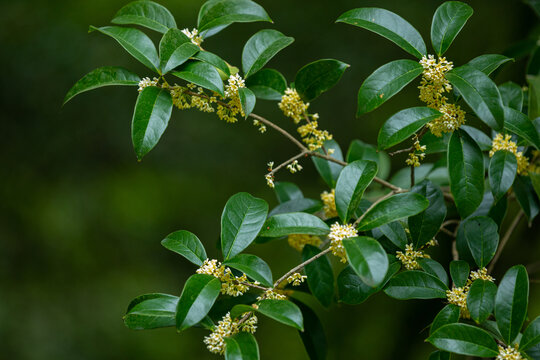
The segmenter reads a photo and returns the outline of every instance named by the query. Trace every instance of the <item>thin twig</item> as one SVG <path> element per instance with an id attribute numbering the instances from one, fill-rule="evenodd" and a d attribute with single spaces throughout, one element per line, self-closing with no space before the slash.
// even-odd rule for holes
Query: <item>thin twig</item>
<path id="1" fill-rule="evenodd" d="M 460 260 L 459 259 L 459 254 L 457 248 L 457 243 L 455 239 L 452 243 L 452 257 L 454 261 Z"/>
<path id="2" fill-rule="evenodd" d="M 296 155 L 282 163 L 275 168 L 270 171 L 269 174 L 274 174 L 282 168 L 287 165 L 304 156 L 308 154 L 310 152 L 308 151 L 302 151 L 302 152 Z"/>
<path id="3" fill-rule="evenodd" d="M 444 227 L 441 227 L 440 230 L 441 231 L 448 235 L 452 237 L 454 237 L 454 236 L 453 232 L 452 232 Z"/>
<path id="4" fill-rule="evenodd" d="M 265 291 L 269 290 L 269 288 L 259 285 L 247 282 L 239 281 L 238 282 L 238 283 L 246 286 L 256 288 Z"/>
<path id="5" fill-rule="evenodd" d="M 300 142 L 288 132 L 282 128 L 272 122 L 268 120 L 263 117 L 253 113 L 252 112 L 249 116 L 264 123 L 264 124 L 269 126 L 279 132 L 286 137 L 303 151 L 307 151 L 308 149 Z"/>
<path id="6" fill-rule="evenodd" d="M 524 214 L 522 210 L 520 210 L 507 230 L 503 238 L 500 243 L 496 253 L 488 268 L 488 273 L 491 273 L 501 254 L 505 246 Z"/>
<path id="7" fill-rule="evenodd" d="M 363 219 L 370 210 L 373 209 L 376 205 L 390 197 L 396 193 L 395 191 L 391 191 L 391 192 L 382 197 L 378 199 L 373 203 L 370 206 L 353 224 L 353 227 L 357 228 L 356 227 Z"/>
<path id="8" fill-rule="evenodd" d="M 325 255 L 331 251 L 331 248 L 327 248 L 314 256 L 298 265 L 290 270 L 277 280 L 274 284 L 274 288 L 276 288 L 292 274 L 297 272 L 304 268 L 306 265 L 312 262 Z"/>
<path id="9" fill-rule="evenodd" d="M 415 183 L 415 166 L 413 166 L 415 165 L 411 166 L 410 177 L 411 188 L 414 187 Z"/>

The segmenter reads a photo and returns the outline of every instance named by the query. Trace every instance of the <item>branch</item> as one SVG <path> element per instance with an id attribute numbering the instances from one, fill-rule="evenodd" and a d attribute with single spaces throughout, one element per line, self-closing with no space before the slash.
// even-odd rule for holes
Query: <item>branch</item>
<path id="1" fill-rule="evenodd" d="M 378 204 L 388 198 L 397 193 L 395 191 L 391 191 L 391 192 L 382 197 L 378 199 L 372 204 L 370 206 L 353 224 L 353 227 L 356 227 L 361 222 L 368 212 Z"/>
<path id="2" fill-rule="evenodd" d="M 290 270 L 277 280 L 274 284 L 274 288 L 276 288 L 291 275 L 299 271 L 305 267 L 305 266 L 321 257 L 325 255 L 331 251 L 331 248 L 327 248 L 314 256 L 311 258 L 303 262 Z"/>
<path id="3" fill-rule="evenodd" d="M 285 166 L 302 157 L 303 156 L 307 155 L 309 152 L 310 151 L 302 151 L 302 152 L 296 155 L 282 163 L 275 168 L 270 171 L 269 174 L 274 174 L 278 171 Z"/>
<path id="4" fill-rule="evenodd" d="M 496 253 L 488 268 L 488 273 L 491 273 L 501 254 L 505 246 L 524 214 L 522 210 L 520 210 L 507 230 L 503 238 L 500 243 Z"/>

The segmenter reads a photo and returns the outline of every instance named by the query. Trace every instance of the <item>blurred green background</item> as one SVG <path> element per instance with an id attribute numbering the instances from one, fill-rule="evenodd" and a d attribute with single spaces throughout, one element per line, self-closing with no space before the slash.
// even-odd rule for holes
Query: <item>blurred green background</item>
<path id="1" fill-rule="evenodd" d="M 229 196 L 243 190 L 276 204 L 272 191 L 266 187 L 263 177 L 268 161 L 280 162 L 293 154 L 296 148 L 271 131 L 261 136 L 249 122 L 226 124 L 214 116 L 190 111 L 176 111 L 160 144 L 140 163 L 136 162 L 130 139 L 130 120 L 137 93 L 134 88 L 105 88 L 79 97 L 61 108 L 63 97 L 74 82 L 94 68 L 106 65 L 126 66 L 143 76 L 152 76 L 111 39 L 97 33 L 87 34 L 88 25 L 106 25 L 126 0 L 63 1 L 19 0 L 0 2 L 2 86 L 2 166 L 0 188 L 0 357 L 7 359 L 109 359 L 214 358 L 202 344 L 203 331 L 195 328 L 180 335 L 170 328 L 137 333 L 124 327 L 121 318 L 130 299 L 147 292 L 179 293 L 186 278 L 195 270 L 191 264 L 160 246 L 160 240 L 170 232 L 184 228 L 197 234 L 215 258 L 221 210 Z M 205 48 L 222 56 L 231 63 L 239 65 L 243 44 L 256 30 L 271 27 L 296 38 L 296 42 L 273 59 L 268 66 L 280 69 L 290 81 L 301 66 L 319 58 L 337 58 L 352 65 L 338 85 L 310 106 L 321 115 L 321 127 L 329 130 L 345 149 L 355 137 L 374 144 L 381 122 L 399 109 L 418 105 L 416 86 L 409 86 L 404 92 L 374 112 L 355 120 L 356 94 L 362 80 L 380 65 L 392 60 L 411 57 L 395 45 L 367 31 L 333 22 L 341 13 L 354 7 L 376 6 L 395 11 L 415 25 L 428 40 L 432 14 L 441 1 L 430 0 L 356 1 L 320 1 L 260 0 L 275 23 L 236 24 L 205 42 Z M 425 328 L 442 305 L 440 301 L 398 302 L 379 293 L 360 306 L 334 306 L 330 311 L 317 308 L 327 331 L 330 359 L 425 359 L 433 348 L 422 341 L 427 335 Z M 525 37 L 537 20 L 532 10 L 517 0 L 469 1 L 476 12 L 446 55 L 458 66 L 479 54 L 503 52 L 508 45 Z M 262 318 L 257 334 L 263 358 L 307 359 L 297 332 Z M 495 275 L 499 278 L 509 265 L 538 261 L 540 250 L 538 225 L 528 228 L 523 222 L 509 243 L 507 255 L 499 264 Z M 252 250 L 271 264 L 276 276 L 297 263 L 299 255 L 280 241 L 267 245 L 255 245 Z M 201 0 L 161 0 L 176 17 L 179 27 L 194 27 Z M 302 184 L 306 196 L 315 197 L 326 187 L 306 160 L 305 170 L 295 176 L 281 172 L 277 178 Z M 518 61 L 497 74 L 497 83 L 510 79 L 523 85 L 525 61 Z M 259 103 L 257 111 L 289 129 L 294 127 L 280 114 L 275 103 Z M 531 316 L 540 315 L 540 285 L 532 284 Z M 442 240 L 438 261 L 448 264 L 449 243 Z M 395 169 L 402 165 L 403 157 L 394 158 Z"/>

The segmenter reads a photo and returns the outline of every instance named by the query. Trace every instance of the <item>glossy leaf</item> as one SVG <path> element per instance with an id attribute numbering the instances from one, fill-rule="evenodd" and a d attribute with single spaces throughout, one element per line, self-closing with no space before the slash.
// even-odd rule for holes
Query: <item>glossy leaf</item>
<path id="1" fill-rule="evenodd" d="M 428 207 L 422 212 L 414 216 L 409 217 L 408 222 L 411 237 L 415 248 L 418 249 L 435 237 L 446 217 L 446 207 L 443 194 L 440 188 L 428 180 L 426 180 L 415 186 L 411 191 L 419 194 L 425 197 L 429 202 Z"/>
<path id="2" fill-rule="evenodd" d="M 441 327 L 426 340 L 438 348 L 453 353 L 464 355 L 483 357 L 496 357 L 499 353 L 497 344 L 487 332 L 477 327 L 465 324 L 454 323 L 446 325 Z"/>
<path id="3" fill-rule="evenodd" d="M 527 217 L 530 223 L 538 214 L 540 210 L 540 205 L 538 197 L 537 197 L 529 177 L 521 176 L 517 176 L 514 183 L 513 189 L 519 204 Z"/>
<path id="4" fill-rule="evenodd" d="M 329 260 L 327 256 L 323 256 L 306 265 L 304 270 L 307 277 L 307 281 L 310 291 L 321 304 L 326 307 L 330 306 L 333 301 L 334 289 L 334 274 Z M 309 245 L 305 245 L 302 254 L 302 261 L 305 261 L 315 256 L 321 252 L 319 248 Z"/>
<path id="5" fill-rule="evenodd" d="M 246 81 L 246 86 L 253 91 L 257 98 L 265 100 L 280 100 L 287 87 L 287 82 L 281 73 L 273 69 L 263 69 L 249 77 Z"/>
<path id="6" fill-rule="evenodd" d="M 462 131 L 455 131 L 451 137 L 448 148 L 448 170 L 450 178 L 450 188 L 455 200 L 457 209 L 461 217 L 465 218 L 474 212 L 478 207 L 482 201 L 484 190 L 484 165 L 482 152 L 474 140 L 466 133 Z"/>
<path id="7" fill-rule="evenodd" d="M 452 304 L 448 304 L 437 314 L 432 323 L 430 329 L 430 334 L 433 334 L 436 330 L 445 325 L 454 323 L 458 323 L 460 318 L 460 307 L 456 305 Z"/>
<path id="8" fill-rule="evenodd" d="M 246 274 L 250 278 L 261 283 L 262 285 L 266 286 L 271 287 L 273 282 L 272 277 L 272 273 L 270 268 L 266 262 L 257 256 L 248 254 L 239 254 L 234 257 L 224 262 L 223 265 L 225 265 L 240 271 Z"/>
<path id="9" fill-rule="evenodd" d="M 320 200 L 316 200 L 307 198 L 302 198 L 300 199 L 295 199 L 284 202 L 278 205 L 270 211 L 269 216 L 274 216 L 274 215 L 290 213 L 295 212 L 304 212 L 312 214 L 322 209 L 323 204 Z"/>
<path id="10" fill-rule="evenodd" d="M 315 156 L 311 156 L 312 160 L 318 172 L 321 176 L 323 180 L 327 183 L 330 188 L 335 188 L 338 177 L 344 166 Z M 337 160 L 343 161 L 343 156 L 340 148 L 338 144 L 335 140 L 328 140 L 324 143 L 324 147 L 326 151 L 333 150 L 333 152 L 330 156 Z M 318 149 L 317 152 L 323 154 L 325 153 L 322 149 Z"/>
<path id="11" fill-rule="evenodd" d="M 163 33 L 167 32 L 171 28 L 176 28 L 176 23 L 174 18 L 170 11 L 160 4 L 150 1 L 144 0 L 146 1 L 135 1 L 126 5 L 119 10 L 111 22 L 117 24 L 128 24 L 139 25 Z"/>
<path id="12" fill-rule="evenodd" d="M 419 59 L 427 53 L 425 44 L 419 32 L 409 23 L 401 17 L 394 13 L 384 9 L 376 8 L 358 8 L 346 12 L 337 19 L 337 22 L 341 22 L 367 29 L 380 35 L 388 39 L 406 51 Z"/>
<path id="13" fill-rule="evenodd" d="M 450 262 L 450 274 L 453 282 L 456 287 L 464 287 L 466 284 L 469 277 L 470 270 L 470 266 L 466 261 L 460 260 L 455 260 Z"/>
<path id="14" fill-rule="evenodd" d="M 408 242 L 408 237 L 402 224 L 398 220 L 390 223 L 383 225 L 373 230 L 373 231 L 378 230 L 398 249 L 394 249 L 394 251 L 398 251 L 399 249 L 404 250 Z M 383 238 L 378 238 L 379 242 L 386 248 L 385 244 L 383 242 Z"/>
<path id="15" fill-rule="evenodd" d="M 294 42 L 294 38 L 288 37 L 276 30 L 270 29 L 262 30 L 253 35 L 246 43 L 243 49 L 242 56 L 242 68 L 246 79 L 260 70 L 279 52 Z"/>
<path id="16" fill-rule="evenodd" d="M 384 291 L 388 296 L 401 300 L 416 299 L 446 298 L 446 291 L 448 288 L 441 280 L 434 276 L 422 271 L 405 271 L 398 274 L 391 278 Z"/>
<path id="17" fill-rule="evenodd" d="M 377 287 L 383 282 L 389 266 L 387 254 L 379 243 L 375 239 L 365 236 L 350 238 L 343 240 L 343 245 L 346 251 L 348 262 L 363 282 L 372 287 Z"/>
<path id="18" fill-rule="evenodd" d="M 448 276 L 443 266 L 438 262 L 430 258 L 421 258 L 417 260 L 417 261 L 421 268 L 426 272 L 438 278 L 448 287 L 449 281 Z"/>
<path id="19" fill-rule="evenodd" d="M 191 42 L 191 40 L 181 31 L 177 29 L 170 29 L 165 34 L 159 44 L 160 64 L 161 73 L 165 74 L 184 63 L 200 50 L 200 48 Z"/>
<path id="20" fill-rule="evenodd" d="M 540 343 L 540 316 L 532 321 L 527 327 L 523 333 L 519 346 L 522 351 L 526 350 Z"/>
<path id="21" fill-rule="evenodd" d="M 492 139 L 482 131 L 474 127 L 466 125 L 461 125 L 460 129 L 466 132 L 478 145 L 482 151 L 487 151 L 491 150 L 492 146 Z"/>
<path id="22" fill-rule="evenodd" d="M 442 56 L 450 46 L 453 41 L 464 26 L 467 21 L 473 14 L 473 9 L 468 5 L 462 2 L 456 1 L 447 1 L 438 7 L 433 17 L 431 28 L 431 41 L 437 55 Z"/>
<path id="23" fill-rule="evenodd" d="M 201 266 L 207 258 L 207 254 L 203 245 L 197 236 L 188 231 L 180 230 L 167 235 L 167 237 L 161 241 L 162 246 L 169 250 L 181 255 L 191 262 L 199 266 Z"/>
<path id="24" fill-rule="evenodd" d="M 527 81 L 529 86 L 528 107 L 528 115 L 530 119 L 537 119 L 540 115 L 540 76 L 535 76 L 527 75 Z"/>
<path id="25" fill-rule="evenodd" d="M 143 330 L 173 326 L 175 325 L 175 314 L 178 301 L 178 297 L 170 295 L 157 293 L 142 295 L 132 300 L 128 307 L 126 314 L 123 318 L 125 325 L 129 328 L 135 330 Z"/>
<path id="26" fill-rule="evenodd" d="M 286 300 L 279 300 L 265 299 L 267 300 L 262 300 L 257 303 L 258 307 L 255 311 L 284 324 L 295 328 L 304 331 L 303 319 L 302 314 L 298 306 L 291 302 Z"/>
<path id="27" fill-rule="evenodd" d="M 237 255 L 250 245 L 253 240 L 257 237 L 266 219 L 268 211 L 268 205 L 263 199 L 256 198 L 245 192 L 241 192 L 230 197 L 226 204 L 221 217 L 221 247 L 225 261 Z"/>
<path id="28" fill-rule="evenodd" d="M 540 136 L 534 125 L 527 116 L 520 112 L 509 107 L 504 107 L 505 119 L 505 128 L 510 131 L 516 134 L 524 139 L 531 145 L 540 150 Z"/>
<path id="29" fill-rule="evenodd" d="M 296 184 L 289 182 L 284 182 L 278 181 L 280 182 L 275 182 L 274 190 L 278 199 L 279 203 L 283 203 L 292 200 L 300 199 L 305 198 L 300 188 Z"/>
<path id="30" fill-rule="evenodd" d="M 179 68 L 179 71 L 172 72 L 173 75 L 190 83 L 198 85 L 209 90 L 214 91 L 224 96 L 223 82 L 218 72 L 215 67 L 207 63 L 201 62 L 191 62 Z"/>
<path id="31" fill-rule="evenodd" d="M 450 360 L 450 353 L 443 351 L 436 351 L 432 353 L 431 353 L 428 359 L 429 360 Z"/>
<path id="32" fill-rule="evenodd" d="M 484 54 L 486 55 L 481 55 L 469 61 L 467 65 L 471 66 L 487 75 L 489 75 L 499 67 L 503 64 L 507 62 L 514 60 L 503 55 L 495 54 Z"/>
<path id="33" fill-rule="evenodd" d="M 375 288 L 372 287 L 363 282 L 353 269 L 349 266 L 343 269 L 339 275 L 337 281 L 338 285 L 340 302 L 352 305 L 360 304 L 366 300 L 372 295 L 381 290 L 392 277 L 400 270 L 401 266 L 397 261 L 389 265 L 389 269 L 382 284 Z"/>
<path id="34" fill-rule="evenodd" d="M 382 201 L 369 210 L 367 212 L 364 217 L 360 222 L 358 226 L 358 231 L 367 231 L 387 223 L 405 218 L 416 215 L 426 209 L 429 204 L 428 200 L 421 195 L 410 192 L 408 193 L 396 194 Z"/>
<path id="35" fill-rule="evenodd" d="M 463 225 L 463 233 L 468 245 L 470 252 L 479 268 L 487 266 L 495 254 L 499 243 L 498 225 L 491 218 L 484 216 L 478 216 L 480 217 L 469 218 Z"/>
<path id="36" fill-rule="evenodd" d="M 259 235 L 265 237 L 279 237 L 294 234 L 324 235 L 328 234 L 330 229 L 326 223 L 316 216 L 305 213 L 298 212 L 296 213 L 278 214 L 271 217 L 265 222 Z"/>
<path id="37" fill-rule="evenodd" d="M 89 31 L 98 31 L 113 38 L 129 53 L 140 62 L 153 71 L 159 73 L 159 58 L 154 44 L 148 36 L 141 31 L 137 29 L 112 26 L 101 27 L 99 28 L 91 26 Z"/>
<path id="38" fill-rule="evenodd" d="M 132 141 L 138 160 L 140 160 L 151 150 L 155 147 L 167 127 L 172 111 L 173 104 L 171 95 L 167 89 L 162 89 L 154 86 L 150 86 L 143 89 L 138 96 L 132 120 Z"/>
<path id="39" fill-rule="evenodd" d="M 446 77 L 450 82 L 459 92 L 463 97 L 466 102 L 474 111 L 479 118 L 490 127 L 499 131 L 503 128 L 505 117 L 501 98 L 497 87 L 491 79 L 487 75 L 480 71 L 469 65 L 465 65 L 447 72 Z"/>
<path id="40" fill-rule="evenodd" d="M 496 296 L 495 303 L 495 316 L 500 333 L 507 344 L 512 344 L 519 333 L 526 317 L 527 311 L 529 291 L 529 281 L 527 272 L 524 266 L 518 265 L 508 270 L 500 282 Z"/>
<path id="41" fill-rule="evenodd" d="M 248 0 L 209 0 L 202 5 L 198 17 L 198 25 L 197 27 L 200 32 L 206 32 L 209 30 L 218 28 L 222 29 L 227 25 L 238 22 L 242 23 L 260 21 L 272 22 L 265 10 L 259 5 L 252 1 Z"/>
<path id="42" fill-rule="evenodd" d="M 489 163 L 489 179 L 490 185 L 495 201 L 497 201 L 505 195 L 513 184 L 517 171 L 517 160 L 514 154 L 508 151 L 502 150 L 495 152 Z"/>
<path id="43" fill-rule="evenodd" d="M 503 105 L 514 109 L 518 111 L 522 110 L 524 100 L 524 96 L 522 88 L 518 84 L 511 82 L 507 82 L 498 86 L 499 90 L 502 99 Z"/>
<path id="44" fill-rule="evenodd" d="M 239 88 L 238 91 L 240 102 L 246 118 L 251 114 L 255 106 L 256 102 L 256 98 L 254 93 L 248 88 Z"/>
<path id="45" fill-rule="evenodd" d="M 311 360 L 325 360 L 327 353 L 327 341 L 323 327 L 316 313 L 308 306 L 296 300 L 295 302 L 302 312 L 304 325 L 304 331 L 298 331 L 306 350 Z"/>
<path id="46" fill-rule="evenodd" d="M 493 282 L 487 280 L 477 279 L 471 284 L 467 297 L 467 308 L 469 311 L 472 319 L 478 323 L 483 323 L 489 316 L 493 310 L 494 306 L 497 287 Z"/>
<path id="47" fill-rule="evenodd" d="M 106 86 L 112 86 L 116 85 L 123 86 L 137 86 L 141 79 L 139 76 L 121 67 L 108 66 L 98 68 L 92 71 L 79 80 L 68 92 L 65 97 L 63 104 L 65 104 L 74 97 L 84 92 Z"/>
<path id="48" fill-rule="evenodd" d="M 375 109 L 399 92 L 408 84 L 416 78 L 423 72 L 423 66 L 416 61 L 410 60 L 397 60 L 388 63 L 380 67 L 367 77 L 361 86 L 358 93 L 358 107 L 357 116 L 367 113 Z"/>
<path id="49" fill-rule="evenodd" d="M 376 162 L 365 160 L 357 160 L 344 167 L 338 178 L 335 190 L 335 202 L 338 214 L 342 221 L 347 222 L 354 214 L 359 205 L 365 190 L 369 185 L 377 174 L 378 168 Z"/>
<path id="50" fill-rule="evenodd" d="M 178 303 L 176 311 L 176 326 L 179 331 L 184 330 L 198 323 L 207 315 L 218 296 L 221 289 L 221 281 L 212 275 L 202 274 L 193 274 L 186 282 Z"/>
<path id="51" fill-rule="evenodd" d="M 227 80 L 231 74 L 231 70 L 229 66 L 222 58 L 215 54 L 208 51 L 201 50 L 193 56 L 193 58 L 211 65 L 217 69 L 219 74 L 223 80 Z"/>
<path id="52" fill-rule="evenodd" d="M 240 332 L 231 337 L 225 337 L 225 360 L 259 360 L 259 350 L 258 345 L 255 338 L 251 333 L 245 332 Z"/>
<path id="53" fill-rule="evenodd" d="M 295 86 L 297 91 L 304 101 L 309 102 L 336 85 L 349 65 L 337 60 L 331 59 L 322 59 L 310 63 L 301 68 L 297 73 L 295 79 Z"/>

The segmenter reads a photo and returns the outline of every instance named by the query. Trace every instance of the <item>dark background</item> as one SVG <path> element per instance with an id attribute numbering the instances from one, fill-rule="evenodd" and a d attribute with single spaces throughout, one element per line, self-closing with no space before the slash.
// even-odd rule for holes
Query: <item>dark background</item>
<path id="1" fill-rule="evenodd" d="M 147 292 L 179 293 L 186 278 L 195 270 L 191 264 L 160 246 L 160 240 L 171 231 L 185 229 L 197 234 L 215 258 L 221 210 L 229 196 L 243 190 L 275 204 L 275 198 L 263 179 L 267 162 L 285 160 L 296 150 L 272 130 L 262 136 L 247 121 L 229 125 L 211 115 L 176 110 L 161 143 L 141 163 L 137 163 L 130 141 L 131 114 L 137 94 L 135 88 L 107 88 L 82 95 L 61 108 L 63 97 L 73 83 L 97 66 L 122 65 L 144 76 L 152 76 L 111 39 L 97 33 L 87 34 L 88 25 L 106 25 L 126 0 L 65 1 L 19 0 L 0 2 L 1 83 L 0 258 L 0 359 L 176 359 L 213 358 L 201 342 L 205 332 L 196 328 L 179 335 L 171 328 L 144 332 L 129 331 L 120 320 L 130 299 Z M 321 115 L 320 126 L 330 131 L 345 149 L 355 137 L 375 144 L 377 131 L 386 118 L 401 108 L 419 105 L 415 84 L 374 112 L 355 120 L 356 94 L 362 80 L 382 63 L 411 56 L 388 41 L 367 31 L 333 22 L 341 13 L 354 7 L 379 6 L 397 12 L 418 28 L 428 43 L 431 17 L 440 0 L 353 1 L 322 1 L 260 0 L 275 23 L 236 24 L 205 42 L 204 47 L 239 65 L 243 44 L 256 30 L 271 27 L 296 38 L 296 42 L 273 59 L 268 66 L 280 69 L 291 82 L 300 66 L 319 58 L 337 58 L 352 65 L 338 85 L 310 106 Z M 380 293 L 359 306 L 335 306 L 329 311 L 317 307 L 327 331 L 330 359 L 424 359 L 433 348 L 422 341 L 427 335 L 425 328 L 442 305 L 440 301 L 397 302 Z M 476 12 L 446 55 L 458 66 L 481 54 L 503 52 L 509 44 L 524 38 L 537 21 L 533 11 L 519 1 L 469 1 Z M 300 339 L 293 329 L 262 319 L 257 334 L 263 358 L 306 359 Z M 499 279 L 509 265 L 536 261 L 540 252 L 538 226 L 528 230 L 523 222 L 508 245 L 507 256 L 499 263 L 495 275 Z M 299 256 L 282 241 L 266 245 L 253 245 L 253 250 L 271 264 L 277 276 L 297 262 Z M 278 179 L 301 183 L 306 196 L 316 197 L 326 188 L 307 161 L 299 175 L 279 174 Z M 161 0 L 174 13 L 179 27 L 194 27 L 201 1 Z M 524 61 L 516 61 L 496 76 L 497 83 L 511 79 L 524 86 Z M 260 103 L 256 111 L 293 130 L 290 122 L 281 115 L 274 102 Z M 438 260 L 448 264 L 449 243 L 443 241 Z M 530 304 L 531 317 L 540 315 L 540 302 Z M 539 284 L 531 284 L 532 299 L 539 299 Z M 402 157 L 395 159 L 394 168 L 402 167 Z"/>

